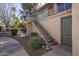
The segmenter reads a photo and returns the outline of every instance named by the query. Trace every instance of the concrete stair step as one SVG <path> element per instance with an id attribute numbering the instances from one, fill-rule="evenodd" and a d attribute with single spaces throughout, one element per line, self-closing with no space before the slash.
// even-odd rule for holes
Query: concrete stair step
<path id="1" fill-rule="evenodd" d="M 41 32 L 43 36 L 47 42 L 51 44 L 51 40 L 52 40 L 52 44 L 55 44 L 56 42 L 46 30 L 40 25 L 38 21 L 34 20 L 32 21 L 33 23 L 37 28 L 40 32 L 40 34 Z"/>

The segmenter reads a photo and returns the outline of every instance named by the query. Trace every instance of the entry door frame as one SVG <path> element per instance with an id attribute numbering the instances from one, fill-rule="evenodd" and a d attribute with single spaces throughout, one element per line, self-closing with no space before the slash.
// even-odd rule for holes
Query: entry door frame
<path id="1" fill-rule="evenodd" d="M 62 34 L 62 18 L 71 17 L 71 23 L 72 21 L 72 15 L 68 15 L 70 16 L 65 16 L 60 18 L 61 25 L 60 23 L 61 26 L 59 27 L 61 27 L 60 30 L 61 34 L 60 32 L 61 38 L 61 44 L 64 45 L 63 43 Z M 72 36 L 72 22 L 71 24 L 71 38 Z M 72 38 L 71 39 L 72 41 Z M 72 47 L 72 46 L 71 45 L 71 47 Z"/>

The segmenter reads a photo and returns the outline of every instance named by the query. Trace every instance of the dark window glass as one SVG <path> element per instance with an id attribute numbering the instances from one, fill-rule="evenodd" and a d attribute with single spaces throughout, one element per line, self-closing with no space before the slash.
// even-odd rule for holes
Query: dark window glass
<path id="1" fill-rule="evenodd" d="M 57 11 L 60 12 L 64 11 L 64 3 L 58 3 L 57 6 Z"/>
<path id="2" fill-rule="evenodd" d="M 72 3 L 65 3 L 65 10 L 73 8 L 72 7 Z"/>

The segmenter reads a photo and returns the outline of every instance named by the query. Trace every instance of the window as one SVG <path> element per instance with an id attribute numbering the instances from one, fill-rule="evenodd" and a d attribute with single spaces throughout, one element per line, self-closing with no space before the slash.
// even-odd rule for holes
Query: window
<path id="1" fill-rule="evenodd" d="M 57 6 L 57 11 L 60 12 L 64 11 L 64 3 L 58 3 Z"/>
<path id="2" fill-rule="evenodd" d="M 72 3 L 58 3 L 57 6 L 57 11 L 60 12 L 64 11 L 65 10 L 73 8 L 72 7 Z"/>
<path id="3" fill-rule="evenodd" d="M 70 3 L 65 3 L 65 10 L 70 9 L 72 8 L 72 4 Z"/>

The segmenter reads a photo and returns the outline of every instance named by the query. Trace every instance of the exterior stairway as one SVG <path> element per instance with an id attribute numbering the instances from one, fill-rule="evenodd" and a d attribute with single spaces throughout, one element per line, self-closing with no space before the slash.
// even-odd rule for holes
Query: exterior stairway
<path id="1" fill-rule="evenodd" d="M 38 31 L 41 36 L 45 42 L 46 45 L 50 46 L 56 44 L 58 43 L 54 40 L 56 39 L 53 39 L 51 36 L 44 28 L 38 21 L 34 20 L 31 21 L 31 22 Z"/>

